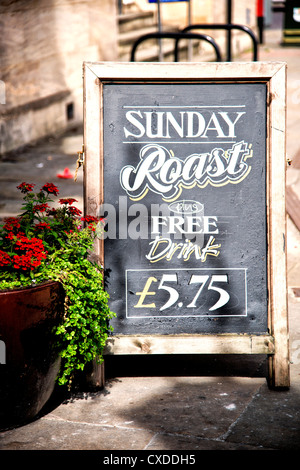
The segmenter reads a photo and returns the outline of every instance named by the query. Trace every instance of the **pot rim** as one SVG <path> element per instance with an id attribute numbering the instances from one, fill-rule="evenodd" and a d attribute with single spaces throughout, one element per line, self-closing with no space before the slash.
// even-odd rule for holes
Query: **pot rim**
<path id="1" fill-rule="evenodd" d="M 0 288 L 0 295 L 3 294 L 12 294 L 16 292 L 27 291 L 30 289 L 31 290 L 39 290 L 44 288 L 45 287 L 57 284 L 58 285 L 61 283 L 58 281 L 53 280 L 49 280 L 47 281 L 43 281 L 34 285 L 21 287 L 16 287 L 9 289 L 5 289 L 1 290 Z"/>

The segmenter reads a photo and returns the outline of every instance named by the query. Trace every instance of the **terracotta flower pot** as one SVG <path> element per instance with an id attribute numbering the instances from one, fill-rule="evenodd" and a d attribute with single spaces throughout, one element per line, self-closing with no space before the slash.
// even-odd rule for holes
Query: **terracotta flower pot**
<path id="1" fill-rule="evenodd" d="M 37 416 L 52 394 L 60 365 L 60 358 L 54 347 L 55 337 L 53 333 L 53 327 L 59 324 L 63 316 L 64 308 L 64 292 L 59 282 L 48 282 L 34 287 L 0 292 L 0 339 L 5 345 L 5 363 L 0 364 L 0 428 L 5 428 L 25 423 Z"/>

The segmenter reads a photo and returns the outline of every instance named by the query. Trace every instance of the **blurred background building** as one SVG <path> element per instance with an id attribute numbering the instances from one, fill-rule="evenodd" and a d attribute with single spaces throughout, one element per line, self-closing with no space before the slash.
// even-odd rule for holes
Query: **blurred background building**
<path id="1" fill-rule="evenodd" d="M 129 61 L 132 45 L 138 37 L 146 33 L 158 31 L 159 23 L 166 31 L 177 31 L 192 23 L 228 23 L 228 5 L 231 4 L 231 17 L 232 23 L 247 25 L 258 35 L 257 22 L 257 10 L 260 0 L 198 0 L 165 2 L 161 0 L 160 15 L 158 19 L 158 4 L 147 0 L 1 0 L 0 10 L 0 156 L 53 133 L 66 130 L 72 126 L 81 125 L 83 119 L 82 86 L 82 62 L 87 61 Z M 233 60 L 240 52 L 251 48 L 249 37 L 242 32 L 233 32 Z M 158 60 L 157 44 L 149 42 L 140 50 L 136 60 L 143 61 Z M 209 45 L 194 44 L 192 60 L 214 60 L 214 54 Z M 223 52 L 225 45 L 225 31 L 204 31 L 215 38 Z M 264 19 L 266 27 L 270 22 L 273 2 L 269 0 L 261 0 L 264 4 Z M 172 60 L 173 43 L 163 44 L 164 52 L 164 60 Z M 187 60 L 183 50 L 180 60 Z"/>

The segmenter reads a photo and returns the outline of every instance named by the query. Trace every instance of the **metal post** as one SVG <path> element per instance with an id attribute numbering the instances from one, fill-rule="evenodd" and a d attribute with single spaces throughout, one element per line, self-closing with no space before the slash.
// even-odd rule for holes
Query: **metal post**
<path id="1" fill-rule="evenodd" d="M 188 44 L 188 60 L 191 61 L 192 61 L 193 53 L 193 49 L 192 47 L 193 45 L 192 41 L 189 41 Z M 191 1 L 193 0 L 188 0 L 188 26 L 192 25 L 191 24 Z"/>
<path id="2" fill-rule="evenodd" d="M 227 35 L 227 61 L 230 62 L 231 62 L 231 40 L 232 36 L 231 33 L 231 29 L 229 29 Z M 231 24 L 232 22 L 232 0 L 227 0 L 227 24 Z"/>
<path id="3" fill-rule="evenodd" d="M 257 0 L 257 23 L 259 34 L 259 43 L 262 44 L 263 44 L 263 40 L 264 24 L 264 4 L 263 0 Z"/>
<path id="4" fill-rule="evenodd" d="M 118 13 L 121 14 L 122 14 L 122 0 L 118 0 Z"/>
<path id="5" fill-rule="evenodd" d="M 161 7 L 160 0 L 157 0 L 158 16 L 158 32 L 160 33 L 162 32 L 161 15 Z M 162 41 L 163 40 L 159 39 L 159 61 L 161 62 L 164 60 L 162 48 Z"/>

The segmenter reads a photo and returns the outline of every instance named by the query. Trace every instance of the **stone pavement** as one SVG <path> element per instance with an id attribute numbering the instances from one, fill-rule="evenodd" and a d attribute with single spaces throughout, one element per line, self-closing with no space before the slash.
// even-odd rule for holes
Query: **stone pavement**
<path id="1" fill-rule="evenodd" d="M 268 389 L 265 377 L 265 359 L 238 357 L 179 357 L 169 358 L 144 356 L 140 358 L 131 357 L 125 361 L 110 358 L 106 363 L 107 383 L 102 391 L 81 393 L 64 396 L 57 391 L 37 420 L 26 425 L 0 433 L 0 450 L 103 450 L 115 452 L 145 450 L 149 452 L 158 451 L 189 452 L 194 453 L 199 450 L 300 450 L 300 279 L 299 274 L 300 252 L 300 241 L 299 230 L 288 217 L 287 245 L 288 249 L 288 285 L 291 362 L 291 388 L 286 391 L 272 391 Z M 74 173 L 77 151 L 81 149 L 82 135 L 80 129 L 61 136 L 57 136 L 22 151 L 1 162 L 0 184 L 1 188 L 0 217 L 15 213 L 15 188 L 18 183 L 24 181 L 40 183 L 51 181 L 60 186 L 62 195 L 72 195 L 82 203 L 82 170 L 77 181 L 60 179 L 56 176 L 67 167 Z M 300 145 L 299 141 L 300 121 L 299 105 L 300 101 L 300 48 L 280 48 L 280 31 L 269 30 L 266 34 L 265 44 L 260 47 L 260 60 L 275 61 L 286 61 L 288 65 L 288 110 L 287 155 L 294 161 L 287 171 L 287 184 L 300 197 Z"/>

